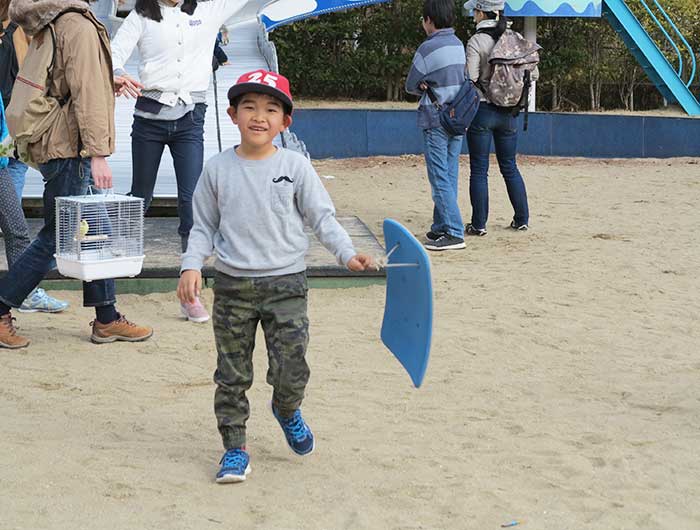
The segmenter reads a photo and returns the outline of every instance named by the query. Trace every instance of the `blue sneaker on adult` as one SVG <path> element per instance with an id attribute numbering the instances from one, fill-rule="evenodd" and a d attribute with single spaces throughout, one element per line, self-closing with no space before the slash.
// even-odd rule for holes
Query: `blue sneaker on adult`
<path id="1" fill-rule="evenodd" d="M 245 481 L 247 475 L 251 472 L 250 461 L 250 457 L 244 449 L 238 448 L 227 450 L 220 461 L 221 467 L 216 476 L 216 482 L 221 484 L 226 483 L 235 483 Z"/>
<path id="2" fill-rule="evenodd" d="M 30 293 L 19 308 L 19 311 L 25 313 L 43 312 L 50 313 L 56 313 L 64 311 L 69 306 L 68 302 L 62 301 L 52 297 L 41 288 L 36 288 Z"/>
<path id="3" fill-rule="evenodd" d="M 300 409 L 297 409 L 291 417 L 282 417 L 274 405 L 271 405 L 272 412 L 282 428 L 288 444 L 292 451 L 298 455 L 304 456 L 313 452 L 315 445 L 313 434 L 308 426 L 302 418 Z"/>

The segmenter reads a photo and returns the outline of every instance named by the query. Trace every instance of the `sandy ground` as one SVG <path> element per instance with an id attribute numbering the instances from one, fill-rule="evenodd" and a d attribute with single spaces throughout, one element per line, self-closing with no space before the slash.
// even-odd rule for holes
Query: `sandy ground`
<path id="1" fill-rule="evenodd" d="M 418 391 L 378 339 L 384 299 L 383 286 L 335 290 L 313 289 L 310 296 L 312 378 L 303 410 L 317 437 L 317 451 L 306 459 L 292 456 L 266 407 L 271 392 L 264 380 L 266 355 L 258 346 L 249 435 L 253 471 L 245 485 L 217 486 L 212 480 L 222 451 L 212 411 L 214 352 L 211 327 L 180 321 L 173 294 L 120 296 L 120 308 L 129 318 L 156 326 L 156 336 L 147 344 L 94 346 L 87 340 L 91 312 L 81 307 L 78 292 L 56 292 L 73 304 L 63 315 L 18 315 L 22 331 L 35 341 L 26 351 L 0 351 L 0 530 L 19 529 L 496 529 L 514 519 L 527 529 L 700 529 L 700 394 L 698 245 L 700 170 L 696 159 L 611 161 L 522 158 L 532 210 L 531 231 L 517 234 L 505 229 L 511 215 L 501 178 L 492 176 L 489 237 L 468 239 L 465 251 L 432 255 L 435 295 L 434 345 L 424 386 Z M 399 219 L 418 235 L 428 228 L 431 202 L 422 159 L 410 157 L 318 162 L 318 168 L 341 213 L 357 213 L 379 234 L 384 216 Z M 463 214 L 470 213 L 463 184 Z M 466 185 L 467 158 L 461 168 Z"/>

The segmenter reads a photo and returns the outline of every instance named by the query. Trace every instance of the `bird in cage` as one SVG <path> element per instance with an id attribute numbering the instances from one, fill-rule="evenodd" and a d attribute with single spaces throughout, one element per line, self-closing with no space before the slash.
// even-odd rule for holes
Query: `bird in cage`
<path id="1" fill-rule="evenodd" d="M 87 235 L 90 229 L 88 221 L 86 219 L 82 219 L 80 222 L 79 227 L 78 234 L 75 238 L 79 241 L 83 240 Z"/>
<path id="2" fill-rule="evenodd" d="M 78 226 L 78 230 L 74 240 L 84 243 L 99 241 L 103 241 L 109 239 L 109 236 L 106 234 L 99 234 L 88 236 L 90 225 L 86 219 L 81 219 L 81 220 Z"/>

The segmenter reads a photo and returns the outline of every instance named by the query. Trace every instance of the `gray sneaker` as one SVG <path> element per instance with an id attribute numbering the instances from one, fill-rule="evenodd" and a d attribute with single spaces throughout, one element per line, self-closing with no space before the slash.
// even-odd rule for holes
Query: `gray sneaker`
<path id="1" fill-rule="evenodd" d="M 510 223 L 509 228 L 516 231 L 527 231 L 529 228 L 527 224 L 517 224 L 514 220 Z"/>
<path id="2" fill-rule="evenodd" d="M 484 229 L 479 229 L 475 228 L 472 224 L 467 224 L 465 227 L 465 235 L 474 236 L 478 236 L 482 237 L 487 235 L 487 231 L 484 227 Z"/>
<path id="3" fill-rule="evenodd" d="M 432 251 L 457 250 L 466 248 L 465 247 L 464 239 L 452 236 L 448 234 L 443 234 L 433 241 L 429 241 L 424 244 L 425 248 Z"/>
<path id="4" fill-rule="evenodd" d="M 426 239 L 429 241 L 436 241 L 439 237 L 443 235 L 443 233 L 439 232 L 430 231 L 425 234 Z"/>

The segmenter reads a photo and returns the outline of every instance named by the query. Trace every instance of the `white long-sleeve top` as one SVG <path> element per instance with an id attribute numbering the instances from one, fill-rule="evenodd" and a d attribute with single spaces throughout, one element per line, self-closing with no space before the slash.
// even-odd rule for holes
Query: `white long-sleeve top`
<path id="1" fill-rule="evenodd" d="M 221 25 L 236 15 L 245 5 L 248 0 L 199 0 L 192 16 L 181 11 L 180 4 L 173 6 L 161 3 L 162 21 L 156 22 L 140 15 L 134 10 L 125 19 L 111 43 L 114 71 L 123 70 L 126 62 L 137 46 L 141 59 L 138 70 L 139 77 L 146 91 L 154 90 L 162 92 L 159 102 L 172 107 L 180 100 L 187 104 L 192 104 L 191 93 L 207 91 L 212 68 L 212 57 L 216 36 Z"/>

